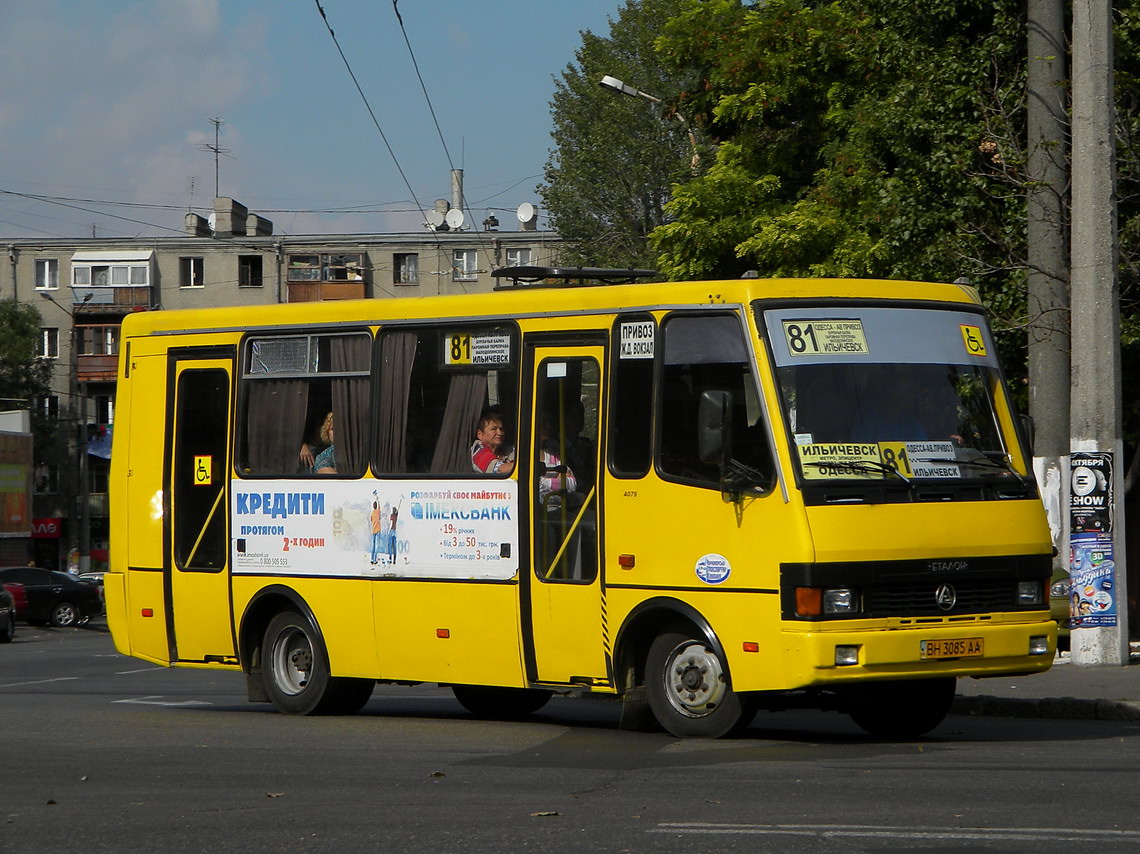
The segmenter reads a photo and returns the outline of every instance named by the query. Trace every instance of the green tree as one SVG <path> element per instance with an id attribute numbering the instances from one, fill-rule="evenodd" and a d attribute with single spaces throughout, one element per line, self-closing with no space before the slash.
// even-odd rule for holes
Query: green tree
<path id="1" fill-rule="evenodd" d="M 17 303 L 14 299 L 0 300 L 0 329 L 6 330 L 0 337 L 0 398 L 4 399 L 0 404 L 3 408 L 31 408 L 33 415 L 33 430 L 38 448 L 55 433 L 56 424 L 43 418 L 33 404 L 35 399 L 49 394 L 53 368 L 50 362 L 36 356 L 36 349 L 41 331 L 41 316 L 34 305 Z"/>
<path id="2" fill-rule="evenodd" d="M 646 243 L 647 234 L 665 221 L 664 207 L 672 183 L 688 176 L 692 153 L 687 128 L 672 109 L 603 89 L 598 85 L 603 75 L 611 75 L 665 100 L 682 88 L 677 77 L 666 72 L 653 49 L 661 24 L 685 5 L 683 0 L 627 0 L 611 23 L 607 38 L 584 30 L 581 47 L 556 83 L 552 103 L 554 147 L 545 167 L 544 183 L 537 189 L 551 215 L 551 225 L 574 248 L 564 251 L 563 260 L 571 264 L 624 267 L 651 267 L 655 256 Z"/>
<path id="3" fill-rule="evenodd" d="M 652 234 L 659 269 L 670 278 L 723 277 L 754 269 L 762 275 L 876 277 L 953 281 L 963 275 L 978 287 L 994 318 L 1004 361 L 1016 379 L 1025 379 L 1025 31 L 1023 0 L 769 0 L 748 4 L 733 0 L 690 0 L 664 28 L 658 54 L 689 86 L 677 99 L 685 113 L 721 144 L 706 174 L 673 189 L 665 223 Z M 1122 305 L 1127 433 L 1140 437 L 1140 396 L 1129 391 L 1129 364 L 1140 366 L 1140 308 L 1136 302 L 1140 258 L 1140 0 L 1116 0 L 1115 7 Z"/>

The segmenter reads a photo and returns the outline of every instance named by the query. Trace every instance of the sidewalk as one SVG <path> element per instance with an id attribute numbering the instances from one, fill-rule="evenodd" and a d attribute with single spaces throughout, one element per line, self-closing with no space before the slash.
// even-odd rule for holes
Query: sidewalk
<path id="1" fill-rule="evenodd" d="M 1052 668 L 1046 673 L 1014 678 L 960 679 L 952 714 L 1031 718 L 1140 721 L 1140 644 L 1132 643 L 1129 666 L 1081 666 L 1073 664 L 1068 653 L 1060 653 Z"/>

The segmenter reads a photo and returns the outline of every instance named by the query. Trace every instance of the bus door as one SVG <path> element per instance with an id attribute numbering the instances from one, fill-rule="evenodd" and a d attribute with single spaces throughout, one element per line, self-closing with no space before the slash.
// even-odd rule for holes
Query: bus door
<path id="1" fill-rule="evenodd" d="M 600 417 L 605 346 L 537 346 L 530 343 L 527 362 L 531 378 L 529 445 L 524 472 L 529 472 L 529 482 L 522 491 L 530 507 L 529 625 L 527 655 L 528 676 L 540 682 L 591 684 L 605 683 L 607 671 L 603 639 L 600 560 L 599 501 L 598 489 Z"/>
<path id="2" fill-rule="evenodd" d="M 216 661 L 235 656 L 228 564 L 229 539 L 228 535 L 231 413 L 233 354 L 228 348 L 190 348 L 171 353 L 170 364 L 173 398 L 167 417 L 167 492 L 169 499 L 166 566 L 172 661 Z"/>

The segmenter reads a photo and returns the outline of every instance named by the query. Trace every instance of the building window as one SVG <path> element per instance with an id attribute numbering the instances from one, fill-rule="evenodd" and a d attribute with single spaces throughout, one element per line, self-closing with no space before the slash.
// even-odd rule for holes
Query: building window
<path id="1" fill-rule="evenodd" d="M 115 325 L 108 326 L 77 326 L 77 337 L 78 355 L 92 356 L 113 355 L 118 355 L 119 326 Z"/>
<path id="2" fill-rule="evenodd" d="M 41 462 L 35 467 L 33 478 L 34 494 L 39 495 L 49 495 L 58 493 L 58 465 Z"/>
<path id="3" fill-rule="evenodd" d="M 399 285 L 412 285 L 418 283 L 418 253 L 394 253 L 393 258 L 394 284 Z"/>
<path id="4" fill-rule="evenodd" d="M 204 259 L 200 257 L 182 257 L 180 260 L 180 287 L 185 288 L 198 288 L 204 286 Z"/>
<path id="5" fill-rule="evenodd" d="M 36 410 L 40 418 L 50 421 L 58 419 L 59 403 L 58 395 L 46 395 L 37 397 L 35 401 Z"/>
<path id="6" fill-rule="evenodd" d="M 90 494 L 106 494 L 109 490 L 109 475 L 110 461 L 92 456 L 88 463 L 88 485 Z"/>
<path id="7" fill-rule="evenodd" d="M 348 282 L 363 281 L 364 277 L 363 272 L 362 255 L 358 253 L 344 253 L 340 254 L 297 254 L 288 256 L 287 282 Z"/>
<path id="8" fill-rule="evenodd" d="M 41 327 L 40 336 L 37 342 L 37 348 L 36 355 L 40 357 L 51 358 L 58 358 L 59 354 L 58 328 Z"/>
<path id="9" fill-rule="evenodd" d="M 115 396 L 112 394 L 102 394 L 94 396 L 96 423 L 100 425 L 112 425 L 114 422 L 114 412 Z"/>
<path id="10" fill-rule="evenodd" d="M 453 281 L 474 281 L 478 279 L 478 267 L 477 250 L 471 249 L 458 249 L 453 251 Z"/>
<path id="11" fill-rule="evenodd" d="M 532 250 L 529 248 L 508 248 L 506 251 L 506 267 L 523 266 L 530 266 L 532 263 Z"/>
<path id="12" fill-rule="evenodd" d="M 147 287 L 150 283 L 150 257 L 152 253 L 134 253 L 126 252 L 123 257 L 102 257 L 114 253 L 91 253 L 73 256 L 71 263 L 71 284 L 77 287 Z"/>
<path id="13" fill-rule="evenodd" d="M 240 287 L 263 287 L 263 258 L 259 255 L 240 255 L 238 259 L 239 269 L 239 275 L 238 279 Z"/>
<path id="14" fill-rule="evenodd" d="M 55 259 L 37 259 L 35 262 L 35 288 L 40 289 L 58 289 L 58 284 L 59 262 Z"/>

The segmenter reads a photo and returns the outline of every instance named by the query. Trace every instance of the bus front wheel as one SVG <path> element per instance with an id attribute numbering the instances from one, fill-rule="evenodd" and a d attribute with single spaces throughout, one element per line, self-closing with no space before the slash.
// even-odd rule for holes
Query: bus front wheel
<path id="1" fill-rule="evenodd" d="M 952 676 L 922 680 L 873 682 L 852 688 L 848 700 L 847 712 L 854 722 L 871 735 L 884 738 L 912 738 L 924 735 L 941 723 L 949 712 L 955 695 L 956 680 Z"/>
<path id="2" fill-rule="evenodd" d="M 678 737 L 717 738 L 734 732 L 749 722 L 748 704 L 729 687 L 725 668 L 717 652 L 694 631 L 678 628 L 663 633 L 655 639 L 649 650 L 646 663 L 646 684 L 649 703 L 654 716 L 667 731 Z"/>
<path id="3" fill-rule="evenodd" d="M 267 695 L 279 710 L 288 714 L 310 715 L 317 714 L 351 714 L 363 707 L 370 697 L 375 683 L 371 680 L 331 676 L 326 649 L 316 629 L 299 613 L 288 611 L 275 615 L 266 629 L 262 649 L 262 676 Z"/>

